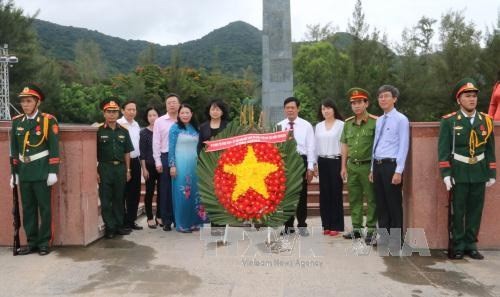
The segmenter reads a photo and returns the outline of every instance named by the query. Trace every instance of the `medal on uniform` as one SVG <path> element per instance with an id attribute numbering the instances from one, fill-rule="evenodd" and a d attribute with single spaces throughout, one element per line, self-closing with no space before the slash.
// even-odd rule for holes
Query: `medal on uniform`
<path id="1" fill-rule="evenodd" d="M 36 133 L 35 134 L 39 136 L 40 134 L 41 136 L 41 129 L 39 125 L 38 126 L 37 125 L 35 129 Z"/>

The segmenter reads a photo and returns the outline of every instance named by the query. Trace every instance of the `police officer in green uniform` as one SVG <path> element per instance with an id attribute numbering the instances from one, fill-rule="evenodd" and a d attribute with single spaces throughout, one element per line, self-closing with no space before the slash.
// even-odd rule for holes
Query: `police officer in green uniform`
<path id="1" fill-rule="evenodd" d="M 478 252 L 476 244 L 484 202 L 485 188 L 495 184 L 496 171 L 493 126 L 492 120 L 487 114 L 476 111 L 478 90 L 475 80 L 466 78 L 457 83 L 453 92 L 453 100 L 456 100 L 460 107 L 458 111 L 446 115 L 441 119 L 438 147 L 439 166 L 443 180 L 448 191 L 452 190 L 452 241 L 453 249 L 449 256 L 453 259 L 462 259 L 465 253 L 474 259 L 484 259 L 483 255 Z"/>
<path id="2" fill-rule="evenodd" d="M 342 149 L 342 162 L 341 175 L 344 180 L 347 180 L 353 231 L 343 235 L 345 239 L 360 238 L 363 225 L 363 198 L 366 197 L 367 203 L 367 218 L 366 220 L 367 232 L 365 239 L 366 244 L 371 244 L 377 221 L 375 196 L 374 192 L 373 185 L 368 178 L 370 171 L 372 150 L 377 117 L 368 113 L 367 108 L 369 104 L 369 93 L 365 90 L 361 88 L 351 88 L 347 94 L 351 104 L 351 107 L 355 115 L 346 119 L 341 139 Z"/>
<path id="3" fill-rule="evenodd" d="M 50 252 L 49 245 L 52 235 L 51 224 L 51 186 L 57 182 L 57 176 L 60 159 L 59 155 L 58 138 L 59 128 L 56 118 L 49 114 L 40 112 L 38 108 L 45 96 L 38 86 L 30 84 L 24 88 L 19 95 L 23 114 L 13 117 L 11 135 L 11 154 L 12 166 L 11 187 L 14 183 L 19 184 L 22 199 L 23 215 L 23 223 L 28 242 L 28 246 L 20 251 L 19 255 L 26 255 L 37 251 L 41 255 L 46 255 Z"/>
<path id="4" fill-rule="evenodd" d="M 97 133 L 97 147 L 98 171 L 99 193 L 101 204 L 101 212 L 106 228 L 105 236 L 109 239 L 113 238 L 116 234 L 121 235 L 125 235 L 129 234 L 131 230 L 124 227 L 124 190 L 126 181 L 130 180 L 130 157 L 129 153 L 134 149 L 127 129 L 117 123 L 120 107 L 117 100 L 111 99 L 101 102 L 101 107 L 105 120 L 99 127 Z"/>

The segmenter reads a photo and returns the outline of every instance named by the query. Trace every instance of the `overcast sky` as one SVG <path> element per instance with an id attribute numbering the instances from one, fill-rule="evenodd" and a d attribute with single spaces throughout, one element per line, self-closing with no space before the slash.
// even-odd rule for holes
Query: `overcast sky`
<path id="1" fill-rule="evenodd" d="M 262 30 L 262 0 L 87 0 L 14 0 L 15 5 L 31 15 L 40 10 L 37 18 L 63 25 L 68 25 L 96 30 L 105 34 L 126 39 L 146 40 L 164 45 L 180 43 L 200 38 L 213 30 L 224 26 L 233 21 L 242 20 Z M 363 7 L 366 20 L 370 26 L 370 31 L 375 27 L 382 32 L 386 33 L 391 43 L 399 42 L 402 30 L 415 25 L 422 15 L 439 20 L 441 16 L 452 9 L 456 11 L 463 11 L 467 20 L 472 22 L 482 31 L 496 24 L 500 7 L 500 1 L 493 0 L 363 0 Z M 308 24 L 325 24 L 330 23 L 345 32 L 354 7 L 355 0 L 291 0 L 292 32 L 292 40 L 297 41 L 303 40 Z"/>

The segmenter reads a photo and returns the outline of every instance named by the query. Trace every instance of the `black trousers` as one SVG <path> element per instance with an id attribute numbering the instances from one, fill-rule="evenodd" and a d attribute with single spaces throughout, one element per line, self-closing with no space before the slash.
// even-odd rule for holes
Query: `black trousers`
<path id="1" fill-rule="evenodd" d="M 340 174 L 341 166 L 341 159 L 334 159 L 318 157 L 319 180 L 320 194 L 320 214 L 323 228 L 326 230 L 344 231 L 344 223 L 343 200 L 342 192 L 343 186 L 343 182 Z"/>
<path id="2" fill-rule="evenodd" d="M 134 225 L 137 217 L 138 206 L 140 198 L 141 182 L 141 169 L 140 162 L 139 158 L 130 158 L 131 179 L 125 185 L 125 215 L 124 226 L 130 226 Z"/>
<path id="3" fill-rule="evenodd" d="M 302 189 L 297 207 L 296 212 L 297 219 L 298 223 L 297 227 L 307 227 L 306 218 L 307 220 L 307 156 L 302 155 L 303 162 L 306 169 L 303 175 L 303 180 Z M 290 219 L 285 222 L 285 227 L 293 227 L 295 218 L 294 216 L 291 216 Z"/>
<path id="4" fill-rule="evenodd" d="M 148 221 L 153 219 L 152 205 L 155 188 L 156 187 L 157 196 L 156 197 L 156 218 L 160 218 L 160 201 L 159 197 L 160 193 L 160 174 L 157 172 L 155 164 L 150 164 L 146 163 L 146 168 L 149 173 L 149 178 L 145 182 L 146 190 L 144 204 L 145 202 L 145 209 Z"/>
<path id="5" fill-rule="evenodd" d="M 168 163 L 168 153 L 161 153 L 161 159 L 163 171 L 160 175 L 160 212 L 163 224 L 166 226 L 170 226 L 171 224 L 175 222 L 173 210 L 172 195 L 172 187 L 171 182 L 172 184 Z"/>
<path id="6" fill-rule="evenodd" d="M 389 231 L 390 228 L 399 228 L 402 233 L 403 221 L 402 196 L 402 182 L 397 185 L 392 184 L 392 180 L 396 167 L 396 161 L 389 161 L 378 164 L 374 160 L 373 171 L 373 176 L 376 199 L 376 211 L 378 219 L 378 227 L 387 229 Z"/>

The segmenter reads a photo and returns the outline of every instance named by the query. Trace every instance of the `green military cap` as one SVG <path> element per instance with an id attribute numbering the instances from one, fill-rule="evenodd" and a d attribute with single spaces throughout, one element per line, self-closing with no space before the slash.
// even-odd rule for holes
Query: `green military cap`
<path id="1" fill-rule="evenodd" d="M 23 97 L 35 97 L 42 101 L 44 100 L 45 96 L 43 92 L 40 88 L 40 87 L 34 84 L 27 84 L 18 96 L 18 97 L 22 98 Z"/>
<path id="2" fill-rule="evenodd" d="M 119 101 L 115 98 L 110 98 L 101 102 L 100 106 L 103 111 L 110 110 L 120 110 L 120 105 Z"/>
<path id="3" fill-rule="evenodd" d="M 453 100 L 455 100 L 459 98 L 459 97 L 462 93 L 472 91 L 479 92 L 479 89 L 477 88 L 477 84 L 475 80 L 471 78 L 465 78 L 461 80 L 454 86 L 453 93 L 452 92 Z"/>
<path id="4" fill-rule="evenodd" d="M 348 90 L 347 95 L 350 101 L 350 102 L 358 100 L 368 100 L 370 96 L 368 92 L 369 91 L 367 91 L 361 88 L 355 87 Z"/>

